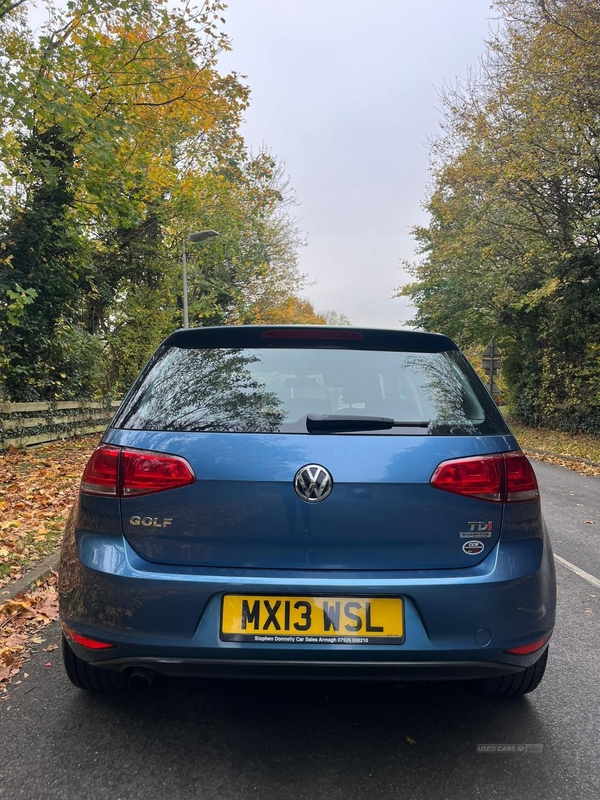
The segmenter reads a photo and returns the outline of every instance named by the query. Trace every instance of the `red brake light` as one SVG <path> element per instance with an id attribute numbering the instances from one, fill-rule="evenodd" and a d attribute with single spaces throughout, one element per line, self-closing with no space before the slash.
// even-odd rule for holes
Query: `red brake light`
<path id="1" fill-rule="evenodd" d="M 538 485 L 533 469 L 526 456 L 519 451 L 503 454 L 455 459 L 441 463 L 434 472 L 430 482 L 435 488 L 450 492 L 493 502 L 519 502 L 535 500 L 539 497 Z"/>
<path id="2" fill-rule="evenodd" d="M 538 650 L 545 645 L 550 637 L 546 635 L 545 637 L 532 643 L 522 646 L 510 649 L 504 652 L 517 655 L 527 655 L 532 653 Z"/>
<path id="3" fill-rule="evenodd" d="M 309 339 L 346 340 L 364 340 L 364 335 L 356 331 L 347 330 L 315 329 L 305 329 L 285 328 L 264 331 L 261 335 L 261 339 Z"/>
<path id="4" fill-rule="evenodd" d="M 81 484 L 81 492 L 86 494 L 121 497 L 148 494 L 185 486 L 195 481 L 195 475 L 186 460 L 178 456 L 132 450 L 101 444 L 92 455 L 85 469 Z"/>
<path id="5" fill-rule="evenodd" d="M 520 452 L 512 452 L 504 454 L 504 458 L 506 469 L 506 490 L 507 494 L 506 499 L 507 502 L 518 502 L 534 500 L 539 497 L 539 492 L 536 477 L 530 462 L 524 454 Z"/>
<path id="6" fill-rule="evenodd" d="M 502 501 L 503 487 L 503 460 L 501 455 L 493 455 L 460 459 L 444 462 L 437 467 L 431 479 L 431 485 L 439 489 L 458 494 L 470 496 L 489 501 Z"/>
<path id="7" fill-rule="evenodd" d="M 81 483 L 81 491 L 87 494 L 117 496 L 118 478 L 118 468 L 120 449 L 105 445 L 101 445 L 94 451 L 85 468 Z"/>
<path id="8" fill-rule="evenodd" d="M 187 485 L 195 481 L 195 476 L 187 462 L 182 457 L 129 450 L 124 450 L 122 455 L 123 459 L 123 475 L 122 496 L 140 495 L 158 492 Z"/>

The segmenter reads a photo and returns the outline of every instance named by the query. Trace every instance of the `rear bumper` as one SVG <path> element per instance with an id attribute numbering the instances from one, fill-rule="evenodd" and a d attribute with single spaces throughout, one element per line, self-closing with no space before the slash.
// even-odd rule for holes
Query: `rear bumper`
<path id="1" fill-rule="evenodd" d="M 68 523 L 63 542 L 59 593 L 61 621 L 73 631 L 114 645 L 108 650 L 91 650 L 72 643 L 78 657 L 102 667 L 123 670 L 138 666 L 169 675 L 241 676 L 411 680 L 476 678 L 517 672 L 534 663 L 543 650 L 522 657 L 504 651 L 550 636 L 555 622 L 555 579 L 552 552 L 546 535 L 501 543 L 482 562 L 468 569 L 397 572 L 309 572 L 305 571 L 200 569 L 159 565 L 144 561 L 120 535 L 75 531 L 75 514 Z M 219 636 L 221 597 L 227 592 L 241 594 L 280 594 L 354 596 L 403 596 L 405 605 L 406 643 L 369 645 L 271 644 L 222 641 Z"/>
<path id="2" fill-rule="evenodd" d="M 310 661 L 286 659 L 190 659 L 139 657 L 103 660 L 101 666 L 121 672 L 137 668 L 150 669 L 162 675 L 180 677 L 234 678 L 325 680 L 374 680 L 391 681 L 462 680 L 495 677 L 522 671 L 522 667 L 487 661 L 442 661 L 433 663 L 424 661 L 403 661 L 389 662 L 367 661 Z"/>

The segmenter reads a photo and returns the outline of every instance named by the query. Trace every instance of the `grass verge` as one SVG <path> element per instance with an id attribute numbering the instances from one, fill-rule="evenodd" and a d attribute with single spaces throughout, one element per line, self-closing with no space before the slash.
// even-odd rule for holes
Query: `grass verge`
<path id="1" fill-rule="evenodd" d="M 549 461 L 579 472 L 583 474 L 600 476 L 600 437 L 591 434 L 569 433 L 543 428 L 530 428 L 519 423 L 509 420 L 510 427 L 521 447 L 525 450 L 544 450 L 546 454 L 532 453 L 533 457 L 539 460 Z M 584 459 L 581 461 L 569 461 L 569 459 Z M 586 465 L 583 460 L 594 463 Z"/>

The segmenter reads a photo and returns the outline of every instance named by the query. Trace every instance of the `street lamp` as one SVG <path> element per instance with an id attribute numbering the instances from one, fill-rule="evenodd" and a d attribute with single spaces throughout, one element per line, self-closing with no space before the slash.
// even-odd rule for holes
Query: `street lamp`
<path id="1" fill-rule="evenodd" d="M 182 261 L 183 289 L 183 325 L 184 329 L 189 329 L 188 301 L 187 272 L 186 251 L 186 240 L 184 236 L 183 244 Z M 219 235 L 216 231 L 210 230 L 206 230 L 191 234 L 188 238 L 189 242 L 197 243 Z"/>

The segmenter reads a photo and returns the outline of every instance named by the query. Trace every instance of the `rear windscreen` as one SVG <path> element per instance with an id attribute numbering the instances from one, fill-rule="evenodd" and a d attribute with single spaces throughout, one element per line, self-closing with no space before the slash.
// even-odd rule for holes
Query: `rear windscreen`
<path id="1" fill-rule="evenodd" d="M 414 425 L 374 431 L 366 435 L 425 435 L 506 434 L 508 430 L 493 401 L 462 354 L 457 351 L 433 353 L 314 348 L 198 348 L 162 347 L 135 384 L 130 395 L 113 422 L 113 427 L 142 430 L 253 433 L 306 433 L 306 414 L 369 416 L 386 417 Z"/>

